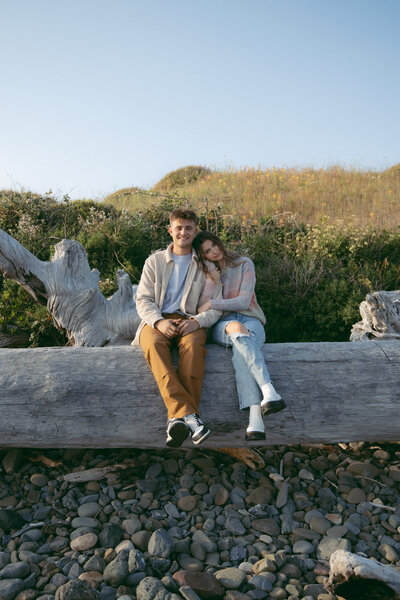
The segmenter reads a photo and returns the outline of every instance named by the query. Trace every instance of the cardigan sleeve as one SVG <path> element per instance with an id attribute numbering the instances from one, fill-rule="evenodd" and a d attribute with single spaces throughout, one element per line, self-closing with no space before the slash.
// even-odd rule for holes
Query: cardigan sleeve
<path id="1" fill-rule="evenodd" d="M 216 285 L 211 279 L 207 278 L 206 282 L 201 295 L 199 299 L 198 306 L 202 306 L 205 302 L 210 301 L 213 297 Z"/>
<path id="2" fill-rule="evenodd" d="M 140 281 L 137 290 L 136 305 L 139 316 L 145 323 L 153 327 L 157 321 L 163 319 L 160 308 L 157 305 L 155 301 L 155 270 L 154 255 L 151 255 L 146 261 L 144 265 Z"/>

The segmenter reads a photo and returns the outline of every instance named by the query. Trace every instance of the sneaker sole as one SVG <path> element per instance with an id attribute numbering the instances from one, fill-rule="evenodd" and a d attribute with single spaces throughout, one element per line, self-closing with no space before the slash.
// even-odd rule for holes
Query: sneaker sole
<path id="1" fill-rule="evenodd" d="M 189 429 L 184 422 L 177 422 L 170 428 L 169 433 L 169 440 L 167 437 L 166 446 L 173 448 L 179 448 L 182 444 L 187 438 L 189 434 Z"/>
<path id="2" fill-rule="evenodd" d="M 271 401 L 267 404 L 265 408 L 261 405 L 261 409 L 263 416 L 266 416 L 270 414 L 276 413 L 287 408 L 287 407 L 286 403 L 282 400 L 279 400 L 275 401 Z"/>
<path id="3" fill-rule="evenodd" d="M 211 430 L 208 429 L 205 433 L 203 433 L 201 437 L 195 440 L 192 436 L 192 440 L 195 445 L 199 445 L 200 444 L 210 435 L 211 431 Z"/>

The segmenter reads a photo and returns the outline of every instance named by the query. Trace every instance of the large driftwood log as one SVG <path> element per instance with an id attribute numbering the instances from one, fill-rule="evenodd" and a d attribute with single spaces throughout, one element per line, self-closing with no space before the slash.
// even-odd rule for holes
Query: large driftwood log
<path id="1" fill-rule="evenodd" d="M 99 273 L 97 269 L 90 270 L 85 249 L 78 241 L 64 240 L 55 245 L 55 252 L 50 262 L 45 262 L 38 259 L 7 233 L 0 229 L 0 271 L 4 276 L 15 280 L 38 302 L 46 305 L 57 328 L 65 329 L 71 344 L 77 346 L 97 346 L 129 344 L 134 336 L 139 322 L 135 302 L 136 286 L 132 286 L 128 275 L 123 271 L 117 271 L 118 291 L 107 300 L 101 293 L 99 286 Z"/>
<path id="2" fill-rule="evenodd" d="M 141 349 L 136 347 L 113 346 L 105 348 L 65 348 L 3 349 L 0 354 L 0 446 L 19 447 L 164 447 L 166 414 L 156 383 L 145 360 Z M 367 344 L 337 343 L 297 343 L 264 345 L 264 354 L 275 385 L 288 405 L 288 409 L 266 418 L 267 444 L 304 444 L 361 441 L 400 441 L 400 345 L 395 342 L 375 341 Z M 239 410 L 230 351 L 211 344 L 208 351 L 201 406 L 203 417 L 213 431 L 204 445 L 210 447 L 243 446 L 247 415 Z"/>
<path id="3" fill-rule="evenodd" d="M 342 550 L 338 550 L 331 555 L 330 562 L 330 576 L 326 587 L 330 591 L 335 594 L 348 600 L 400 600 L 400 573 L 393 568 L 352 553 Z"/>
<path id="4" fill-rule="evenodd" d="M 400 339 L 400 290 L 394 291 L 381 291 L 367 294 L 365 301 L 361 303 L 359 308 L 362 320 L 353 325 L 350 338 L 351 341 L 367 341 L 371 339 Z"/>

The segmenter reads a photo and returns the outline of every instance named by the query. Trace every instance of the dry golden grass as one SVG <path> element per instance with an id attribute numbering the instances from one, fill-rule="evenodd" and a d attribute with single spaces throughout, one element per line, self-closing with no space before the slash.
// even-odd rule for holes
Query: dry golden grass
<path id="1" fill-rule="evenodd" d="M 174 188 L 168 187 L 168 193 L 197 208 L 205 204 L 211 209 L 220 207 L 222 213 L 228 215 L 242 215 L 244 219 L 256 221 L 262 217 L 274 215 L 283 221 L 289 218 L 302 223 L 316 224 L 322 219 L 332 224 L 351 222 L 359 226 L 368 226 L 378 229 L 395 229 L 400 223 L 400 164 L 382 172 L 351 170 L 335 167 L 319 169 L 258 169 L 247 167 L 240 169 L 230 169 L 206 173 L 193 182 L 182 181 Z M 155 201 L 161 191 L 159 183 L 152 190 L 146 191 L 133 188 L 131 194 L 124 190 L 124 208 L 132 210 Z M 117 205 L 110 197 L 104 201 Z M 117 191 L 113 197 L 119 197 Z"/>

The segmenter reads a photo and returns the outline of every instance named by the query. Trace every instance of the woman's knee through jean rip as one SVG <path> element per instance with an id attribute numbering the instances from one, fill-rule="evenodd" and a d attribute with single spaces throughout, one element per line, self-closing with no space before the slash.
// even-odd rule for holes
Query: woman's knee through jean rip
<path id="1" fill-rule="evenodd" d="M 230 335 L 232 334 L 239 335 L 250 336 L 250 333 L 248 329 L 241 323 L 237 321 L 231 321 L 226 325 L 225 330 L 226 334 Z"/>

